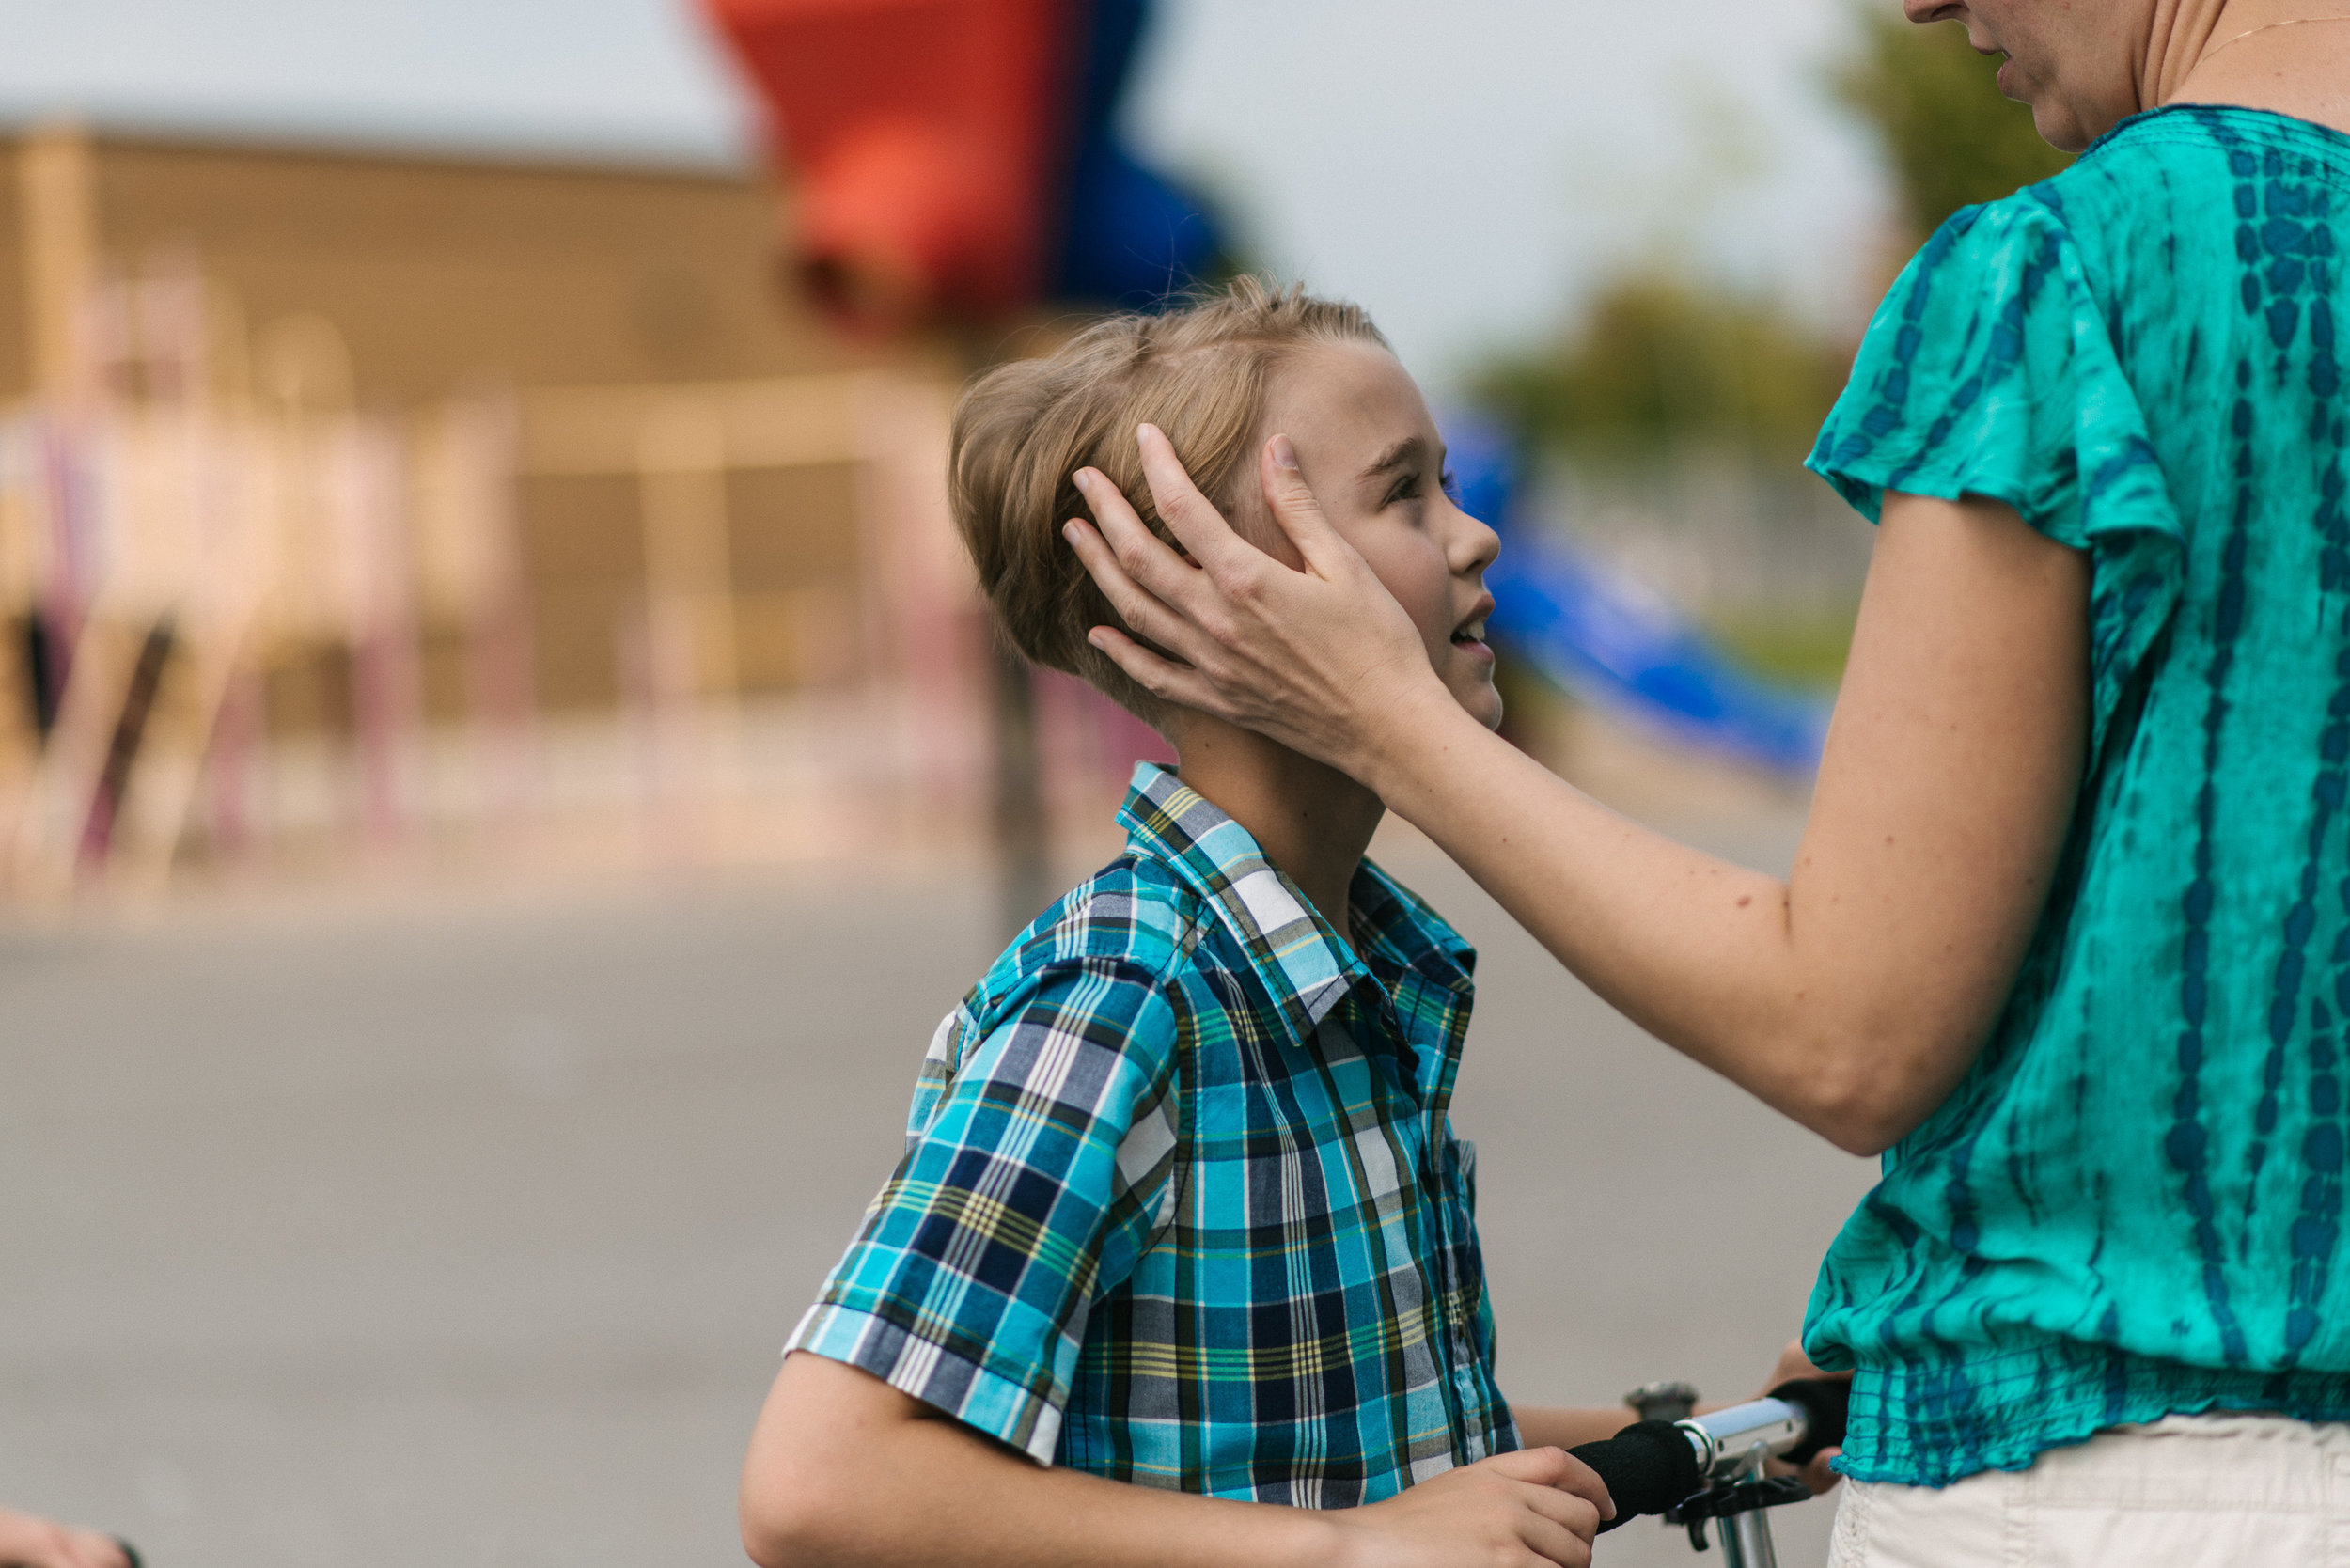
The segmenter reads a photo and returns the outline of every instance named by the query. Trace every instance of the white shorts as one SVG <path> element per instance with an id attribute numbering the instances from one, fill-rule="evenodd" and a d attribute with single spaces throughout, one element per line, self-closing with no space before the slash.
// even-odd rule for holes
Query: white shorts
<path id="1" fill-rule="evenodd" d="M 2116 1427 L 2081 1444 L 2046 1451 L 2025 1472 L 1983 1472 L 1939 1489 L 1888 1483 L 1846 1482 L 1835 1523 L 1829 1568 L 2350 1568 L 2350 1425 L 2309 1423 L 2274 1416 L 2215 1415 L 2168 1418 L 2147 1425 Z"/>

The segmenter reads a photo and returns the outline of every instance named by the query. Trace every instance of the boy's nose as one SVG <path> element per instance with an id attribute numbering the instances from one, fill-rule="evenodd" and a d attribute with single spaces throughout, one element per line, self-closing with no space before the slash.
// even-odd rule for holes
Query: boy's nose
<path id="1" fill-rule="evenodd" d="M 1481 572 L 1492 565 L 1498 556 L 1500 541 L 1497 532 L 1488 525 L 1465 513 L 1458 513 L 1461 525 L 1460 541 L 1454 552 L 1458 571 L 1464 573 Z"/>

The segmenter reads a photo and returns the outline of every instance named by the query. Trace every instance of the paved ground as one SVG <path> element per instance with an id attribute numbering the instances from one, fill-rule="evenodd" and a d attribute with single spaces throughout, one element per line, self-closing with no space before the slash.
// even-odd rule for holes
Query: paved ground
<path id="1" fill-rule="evenodd" d="M 551 1568 L 738 1563 L 731 1495 L 740 1449 L 783 1337 L 893 1160 L 915 1063 L 935 1020 L 991 953 L 985 888 L 904 883 L 847 892 L 806 884 L 174 917 L 141 933 L 0 935 L 0 1497 L 123 1530 L 162 1568 Z M 1794 1327 L 1818 1254 L 1869 1174 L 1644 1040 L 1559 971 L 1454 871 L 1403 844 L 1391 858 L 1484 947 L 1480 1009 L 1454 1120 L 1480 1146 L 1484 1235 L 1502 1327 L 1504 1385 L 1517 1399 L 1606 1402 L 1633 1382 L 1668 1373 L 1743 1392 Z M 1606 1539 L 1602 1564 L 1689 1563 L 1686 1545 L 1646 1524 Z M 1784 861 L 1794 821 L 1767 815 L 1717 838 L 1758 865 Z M 1822 1561 L 1828 1509 L 1809 1504 L 1781 1526 L 1786 1563 Z"/>

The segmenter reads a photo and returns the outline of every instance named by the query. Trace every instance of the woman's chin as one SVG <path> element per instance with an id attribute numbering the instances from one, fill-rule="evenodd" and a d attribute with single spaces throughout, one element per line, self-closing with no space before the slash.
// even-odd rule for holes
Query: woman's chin
<path id="1" fill-rule="evenodd" d="M 2076 154 L 2084 150 L 2107 126 L 2094 131 L 2085 128 L 2079 116 L 2050 95 L 2041 94 L 2026 100 L 2030 105 L 2035 130 L 2045 142 L 2060 151 Z"/>

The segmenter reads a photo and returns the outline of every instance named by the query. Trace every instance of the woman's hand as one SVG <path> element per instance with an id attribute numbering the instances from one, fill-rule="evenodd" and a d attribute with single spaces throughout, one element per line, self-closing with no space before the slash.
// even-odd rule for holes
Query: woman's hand
<path id="1" fill-rule="evenodd" d="M 0 1507 L 0 1568 L 125 1568 L 128 1559 L 120 1544 L 89 1530 L 66 1526 L 28 1513 Z"/>
<path id="2" fill-rule="evenodd" d="M 1827 1372 L 1811 1362 L 1804 1352 L 1800 1341 L 1793 1341 L 1782 1351 L 1769 1376 L 1757 1395 L 1768 1398 L 1771 1390 L 1793 1381 L 1814 1379 L 1850 1379 L 1851 1373 Z M 1815 1497 L 1825 1495 L 1838 1484 L 1842 1477 L 1829 1467 L 1841 1451 L 1841 1446 L 1824 1449 L 1799 1468 L 1774 1464 L 1774 1473 L 1798 1474 Z"/>
<path id="3" fill-rule="evenodd" d="M 1066 535 L 1112 605 L 1141 637 L 1176 656 L 1170 661 L 1112 628 L 1096 628 L 1090 639 L 1142 686 L 1166 700 L 1245 726 L 1362 779 L 1391 736 L 1432 705 L 1457 707 L 1437 679 L 1416 627 L 1358 554 L 1332 527 L 1305 482 L 1287 437 L 1275 436 L 1261 455 L 1261 478 L 1273 515 L 1302 560 L 1301 569 L 1284 565 L 1240 537 L 1192 482 L 1164 434 L 1146 424 L 1139 431 L 1142 462 L 1155 508 L 1193 559 L 1188 562 L 1152 535 L 1116 486 L 1090 468 L 1076 478 L 1094 513 L 1094 525 L 1072 520 Z"/>

